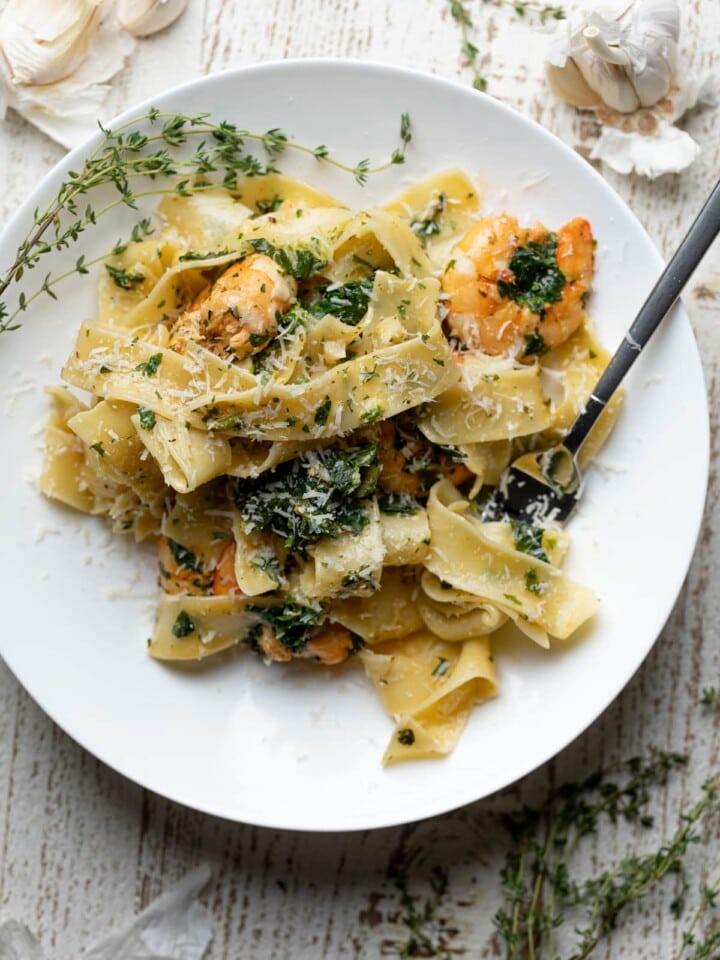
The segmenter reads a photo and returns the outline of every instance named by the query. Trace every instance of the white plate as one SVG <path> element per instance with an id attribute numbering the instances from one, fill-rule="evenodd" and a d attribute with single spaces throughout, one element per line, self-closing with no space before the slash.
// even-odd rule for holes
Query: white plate
<path id="1" fill-rule="evenodd" d="M 702 513 L 708 462 L 707 407 L 699 357 L 687 318 L 679 309 L 644 355 L 628 382 L 626 408 L 599 465 L 590 474 L 583 506 L 571 524 L 570 574 L 598 591 L 601 612 L 577 642 L 546 654 L 527 641 L 496 644 L 500 695 L 475 711 L 455 753 L 447 759 L 383 769 L 379 762 L 392 727 L 359 667 L 338 671 L 265 665 L 247 653 L 208 663 L 200 669 L 174 669 L 150 660 L 144 647 L 153 617 L 155 570 L 150 553 L 106 534 L 102 522 L 58 508 L 42 499 L 33 483 L 40 467 L 41 426 L 48 411 L 41 384 L 56 381 L 80 321 L 95 311 L 95 284 L 88 278 L 67 282 L 57 304 L 45 298 L 24 317 L 23 329 L 0 337 L 0 402 L 4 475 L 0 505 L 0 579 L 5 591 L 0 651 L 17 677 L 46 712 L 86 749 L 134 781 L 186 805 L 235 820 L 276 827 L 324 831 L 380 827 L 438 814 L 496 791 L 543 763 L 584 730 L 622 689 L 650 649 L 672 608 L 690 561 Z M 633 215 L 591 167 L 542 128 L 492 99 L 436 78 L 392 68 L 341 61 L 295 61 L 236 70 L 188 84 L 153 101 L 164 111 L 206 112 L 256 131 L 278 126 L 305 144 L 325 143 L 336 157 L 383 159 L 396 143 L 401 111 L 410 112 L 414 137 L 407 164 L 371 180 L 366 189 L 309 157 L 286 155 L 282 168 L 361 207 L 380 200 L 432 172 L 456 165 L 485 179 L 494 208 L 506 208 L 527 223 L 537 218 L 554 227 L 579 214 L 591 220 L 599 243 L 591 312 L 601 341 L 613 350 L 662 267 L 659 255 Z M 65 172 L 82 164 L 87 146 L 72 153 L 32 194 L 0 240 L 0 263 L 8 264 L 34 207 L 54 195 Z M 135 218 L 115 213 L 91 241 L 97 252 L 124 233 Z M 72 249 L 63 259 L 69 266 L 80 252 Z"/>

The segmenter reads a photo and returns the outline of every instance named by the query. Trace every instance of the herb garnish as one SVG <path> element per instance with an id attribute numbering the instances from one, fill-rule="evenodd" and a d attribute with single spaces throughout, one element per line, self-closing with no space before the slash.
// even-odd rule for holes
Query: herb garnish
<path id="1" fill-rule="evenodd" d="M 277 247 L 265 238 L 249 239 L 248 244 L 258 253 L 266 255 L 275 261 L 284 272 L 296 279 L 306 279 L 321 270 L 326 266 L 327 261 L 317 257 L 313 251 L 308 248 L 285 248 Z"/>
<path id="2" fill-rule="evenodd" d="M 362 500 L 373 493 L 377 484 L 376 443 L 364 446 L 339 450 L 308 451 L 253 481 L 238 481 L 235 498 L 239 511 L 250 529 L 270 530 L 282 539 L 287 548 L 303 551 L 324 536 L 336 538 L 343 532 L 359 534 L 369 522 Z"/>
<path id="3" fill-rule="evenodd" d="M 290 598 L 285 604 L 276 606 L 262 606 L 250 603 L 246 608 L 248 612 L 257 614 L 262 620 L 270 626 L 276 639 L 292 652 L 297 653 L 302 651 L 306 646 L 311 634 L 312 628 L 321 624 L 326 616 L 326 607 L 321 604 L 314 606 L 299 603 Z"/>
<path id="4" fill-rule="evenodd" d="M 354 327 L 367 313 L 374 286 L 374 277 L 370 276 L 359 280 L 325 288 L 319 300 L 307 306 L 308 310 L 318 317 L 331 314 L 343 323 Z"/>
<path id="5" fill-rule="evenodd" d="M 142 362 L 135 367 L 136 371 L 140 372 L 144 375 L 149 377 L 155 375 L 162 361 L 163 357 L 162 353 L 157 353 L 150 356 L 147 361 Z"/>
<path id="6" fill-rule="evenodd" d="M 116 286 L 126 290 L 135 290 L 139 284 L 145 280 L 145 275 L 139 271 L 135 272 L 128 272 L 122 269 L 105 263 L 105 268 L 112 279 Z"/>
<path id="7" fill-rule="evenodd" d="M 259 216 L 277 211 L 284 201 L 284 199 L 279 194 L 275 194 L 272 198 L 263 200 L 263 199 L 256 201 L 256 206 Z"/>
<path id="8" fill-rule="evenodd" d="M 167 543 L 174 560 L 178 567 L 197 572 L 202 571 L 202 563 L 198 557 L 191 551 L 180 543 L 170 538 L 167 538 Z"/>
<path id="9" fill-rule="evenodd" d="M 156 415 L 152 409 L 144 406 L 138 406 L 138 413 L 140 425 L 144 430 L 152 430 L 156 424 Z"/>
<path id="10" fill-rule="evenodd" d="M 514 519 L 510 520 L 512 529 L 515 549 L 544 562 L 549 563 L 549 557 L 542 545 L 544 532 L 543 528 L 534 525 L 525 521 Z"/>
<path id="11" fill-rule="evenodd" d="M 407 516 L 416 514 L 420 509 L 420 504 L 416 498 L 410 494 L 402 493 L 397 494 L 390 494 L 378 498 L 378 504 L 380 511 L 386 514 L 403 515 Z"/>
<path id="12" fill-rule="evenodd" d="M 34 210 L 31 224 L 17 249 L 13 262 L 0 275 L 0 333 L 19 328 L 18 317 L 42 294 L 57 299 L 53 288 L 69 275 L 89 273 L 89 267 L 125 250 L 125 243 L 90 259 L 81 254 L 71 268 L 55 276 L 48 273 L 32 294 L 20 290 L 15 307 L 3 298 L 10 286 L 21 282 L 26 273 L 37 266 L 43 255 L 70 247 L 105 215 L 120 205 L 136 209 L 141 198 L 171 194 L 188 196 L 222 187 L 234 191 L 239 178 L 277 172 L 276 159 L 288 149 L 303 152 L 353 175 L 362 186 L 370 175 L 405 161 L 405 152 L 412 138 L 408 114 L 401 114 L 400 145 L 383 164 L 372 165 L 365 159 L 352 166 L 330 157 L 325 145 L 314 148 L 291 141 L 277 128 L 264 133 L 246 131 L 229 122 L 214 123 L 208 114 L 187 115 L 166 113 L 153 108 L 114 129 L 101 127 L 103 138 L 79 170 L 70 171 L 47 208 Z M 153 228 L 145 217 L 134 227 L 131 240 L 136 241 Z M 116 195 L 94 207 L 91 196 L 109 186 Z M 264 161 L 249 150 L 252 144 L 260 145 L 265 153 Z M 130 273 L 127 283 L 137 282 Z"/>
<path id="13" fill-rule="evenodd" d="M 314 423 L 319 426 L 323 426 L 327 423 L 331 407 L 331 400 L 329 396 L 326 396 L 321 404 L 316 409 L 314 417 Z"/>
<path id="14" fill-rule="evenodd" d="M 195 624 L 191 618 L 185 610 L 181 610 L 176 619 L 173 625 L 172 630 L 173 635 L 178 638 L 183 638 L 188 636 L 195 631 Z"/>
<path id="15" fill-rule="evenodd" d="M 415 735 L 413 730 L 409 728 L 403 728 L 398 731 L 397 738 L 399 743 L 406 746 L 410 746 L 414 744 L 415 740 Z"/>
<path id="16" fill-rule="evenodd" d="M 547 305 L 558 302 L 561 298 L 566 279 L 556 261 L 557 234 L 549 233 L 544 243 L 529 240 L 525 245 L 518 247 L 509 262 L 509 268 L 515 278 L 511 281 L 498 280 L 497 289 L 501 296 L 511 299 L 543 317 Z"/>
<path id="17" fill-rule="evenodd" d="M 523 356 L 527 357 L 535 355 L 541 356 L 548 352 L 548 347 L 542 335 L 536 330 L 524 335 L 525 345 Z"/>
<path id="18" fill-rule="evenodd" d="M 413 231 L 424 244 L 429 237 L 439 234 L 441 229 L 440 222 L 447 206 L 447 195 L 441 191 L 424 212 L 422 218 L 415 218 L 410 221 L 410 226 Z"/>
<path id="19" fill-rule="evenodd" d="M 540 580 L 536 571 L 534 568 L 528 568 L 525 573 L 524 577 L 526 590 L 537 595 L 541 595 L 545 588 L 545 584 Z"/>

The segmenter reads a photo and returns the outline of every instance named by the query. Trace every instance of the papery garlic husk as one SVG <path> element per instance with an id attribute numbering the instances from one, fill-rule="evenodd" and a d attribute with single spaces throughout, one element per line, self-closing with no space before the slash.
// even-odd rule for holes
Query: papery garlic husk
<path id="1" fill-rule="evenodd" d="M 666 96 L 674 81 L 677 65 L 677 47 L 680 25 L 679 10 L 676 0 L 636 0 L 613 10 L 603 9 L 590 13 L 576 26 L 570 26 L 567 35 L 554 44 L 547 58 L 548 79 L 555 93 L 574 105 L 587 107 L 602 103 L 620 112 L 630 113 L 641 107 L 650 107 Z"/>
<path id="2" fill-rule="evenodd" d="M 118 0 L 116 15 L 120 26 L 136 37 L 145 37 L 164 29 L 177 19 L 183 12 L 187 4 L 187 0 Z"/>
<path id="3" fill-rule="evenodd" d="M 96 131 L 100 108 L 109 91 L 108 80 L 122 68 L 134 45 L 133 39 L 112 21 L 112 9 L 106 0 L 10 0 L 0 16 L 0 120 L 4 118 L 7 108 L 12 108 L 64 147 L 74 147 Z"/>
<path id="4" fill-rule="evenodd" d="M 600 136 L 594 145 L 590 157 L 604 161 L 613 169 L 621 174 L 635 173 L 653 179 L 668 173 L 677 173 L 687 168 L 700 153 L 700 145 L 686 132 L 673 125 L 686 111 L 698 105 L 716 106 L 718 101 L 715 81 L 711 77 L 700 83 L 691 78 L 681 87 L 673 87 L 666 97 L 649 109 L 641 109 L 630 115 L 620 113 L 605 107 L 597 108 L 596 114 L 603 125 Z"/>

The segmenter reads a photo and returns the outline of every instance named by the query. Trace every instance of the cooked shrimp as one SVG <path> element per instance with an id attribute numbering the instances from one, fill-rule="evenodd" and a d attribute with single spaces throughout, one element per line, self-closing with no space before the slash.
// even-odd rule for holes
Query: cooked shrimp
<path id="1" fill-rule="evenodd" d="M 307 643 L 305 657 L 316 658 L 325 665 L 333 666 L 342 663 L 348 658 L 355 648 L 352 635 L 348 629 L 333 621 L 328 621 L 319 629 Z"/>
<path id="2" fill-rule="evenodd" d="M 196 341 L 224 359 L 230 356 L 243 359 L 263 349 L 276 334 L 278 327 L 278 316 L 287 311 L 298 290 L 294 279 L 283 273 L 271 258 L 262 254 L 253 254 L 227 268 L 210 287 L 200 293 L 186 311 L 180 315 L 170 333 L 169 347 L 184 353 L 188 340 Z"/>
<path id="3" fill-rule="evenodd" d="M 279 662 L 288 662 L 293 659 L 294 655 L 292 651 L 278 640 L 269 625 L 263 623 L 257 643 L 259 650 L 263 654 L 266 661 Z"/>
<path id="4" fill-rule="evenodd" d="M 222 551 L 218 559 L 213 578 L 213 595 L 238 595 L 242 594 L 235 575 L 235 564 L 236 544 L 232 540 Z"/>
<path id="5" fill-rule="evenodd" d="M 423 480 L 419 474 L 410 470 L 416 457 L 421 456 L 426 452 L 426 447 L 419 439 L 406 442 L 404 437 L 398 437 L 396 426 L 391 420 L 381 422 L 379 429 L 380 437 L 377 454 L 378 462 L 382 469 L 379 482 L 381 489 L 388 494 L 421 494 L 424 490 Z"/>
<path id="6" fill-rule="evenodd" d="M 158 558 L 160 574 L 160 585 L 165 592 L 171 594 L 187 593 L 193 595 L 204 595 L 208 593 L 212 582 L 207 576 L 199 559 L 195 555 L 180 544 L 163 536 L 159 540 Z"/>
<path id="7" fill-rule="evenodd" d="M 293 651 L 278 640 L 269 625 L 263 624 L 257 643 L 266 660 L 274 662 L 287 662 L 295 658 L 318 661 L 329 666 L 335 666 L 345 661 L 355 649 L 352 634 L 348 629 L 333 621 L 329 621 L 321 626 L 313 635 L 302 650 Z"/>
<path id="8" fill-rule="evenodd" d="M 528 357 L 564 343 L 582 323 L 594 265 L 592 229 L 587 219 L 575 218 L 560 228 L 556 237 L 540 224 L 522 229 L 514 217 L 504 215 L 480 219 L 455 247 L 443 280 L 443 290 L 447 296 L 448 324 L 451 333 L 471 349 L 479 349 L 490 355 L 518 355 Z"/>
<path id="9" fill-rule="evenodd" d="M 378 483 L 384 493 L 393 495 L 402 494 L 424 497 L 441 473 L 457 487 L 474 475 L 462 462 L 454 462 L 451 456 L 435 448 L 410 425 L 400 427 L 391 420 L 385 420 L 379 426 L 380 439 L 377 452 L 378 462 L 382 469 Z"/>

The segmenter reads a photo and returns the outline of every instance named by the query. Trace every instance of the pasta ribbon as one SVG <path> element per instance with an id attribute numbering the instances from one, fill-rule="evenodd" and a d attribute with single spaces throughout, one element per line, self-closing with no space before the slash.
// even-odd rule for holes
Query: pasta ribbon
<path id="1" fill-rule="evenodd" d="M 385 764 L 445 755 L 455 747 L 475 703 L 492 697 L 496 691 L 495 671 L 488 638 L 468 639 L 458 644 L 446 643 L 427 631 L 422 631 L 404 639 L 391 641 L 363 651 L 359 655 L 384 707 L 395 720 L 395 728 L 383 758 Z"/>
<path id="2" fill-rule="evenodd" d="M 441 444 L 462 444 L 499 441 L 536 433 L 546 428 L 551 422 L 540 379 L 540 367 L 536 364 L 519 364 L 509 359 L 490 357 L 475 353 L 468 353 L 457 356 L 457 383 L 438 397 L 427 414 L 419 420 L 420 428 L 431 441 Z"/>
<path id="3" fill-rule="evenodd" d="M 441 580 L 466 593 L 495 605 L 514 620 L 517 626 L 541 640 L 545 633 L 564 640 L 594 614 L 597 608 L 597 600 L 590 590 L 573 582 L 554 566 L 520 551 L 506 547 L 487 534 L 484 528 L 490 526 L 471 517 L 469 504 L 448 481 L 438 481 L 431 491 L 428 502 L 428 515 L 431 531 L 431 546 L 424 565 Z"/>

